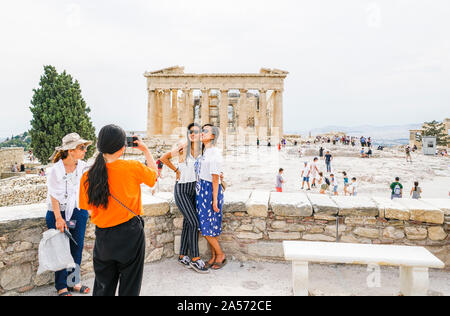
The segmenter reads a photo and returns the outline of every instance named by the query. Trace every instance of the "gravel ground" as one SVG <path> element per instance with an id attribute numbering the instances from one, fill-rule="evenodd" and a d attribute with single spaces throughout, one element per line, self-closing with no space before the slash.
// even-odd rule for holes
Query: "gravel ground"
<path id="1" fill-rule="evenodd" d="M 232 261 L 221 270 L 202 275 L 196 273 L 181 266 L 174 260 L 167 260 L 156 263 L 146 264 L 144 272 L 144 277 L 141 294 L 143 296 L 293 296 L 291 285 L 291 265 L 287 263 L 276 263 L 244 262 Z M 312 295 L 319 296 L 395 296 L 399 294 L 399 269 L 394 267 L 382 267 L 379 274 L 379 288 L 372 270 L 368 271 L 367 266 L 347 265 L 332 265 L 310 264 L 310 290 Z M 450 271 L 431 270 L 430 275 L 429 295 L 438 296 L 450 296 Z M 29 296 L 50 296 L 55 295 L 55 289 L 51 286 L 36 289 L 22 295 Z M 90 278 L 83 282 L 92 288 L 94 280 Z M 368 283 L 376 286 L 369 288 Z"/>

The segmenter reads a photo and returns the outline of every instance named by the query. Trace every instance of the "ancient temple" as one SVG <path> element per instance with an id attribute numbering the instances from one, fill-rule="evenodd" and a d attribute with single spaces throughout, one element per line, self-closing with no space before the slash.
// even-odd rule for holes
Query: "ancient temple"
<path id="1" fill-rule="evenodd" d="M 176 66 L 152 72 L 146 72 L 148 95 L 148 113 L 147 136 L 168 139 L 184 135 L 188 125 L 193 122 L 200 124 L 210 123 L 220 128 L 221 132 L 221 140 L 225 144 L 228 136 L 233 135 L 233 139 L 246 140 L 259 138 L 262 143 L 269 141 L 276 142 L 283 134 L 283 102 L 284 80 L 289 73 L 281 70 L 262 68 L 259 73 L 247 74 L 186 74 L 183 67 Z"/>

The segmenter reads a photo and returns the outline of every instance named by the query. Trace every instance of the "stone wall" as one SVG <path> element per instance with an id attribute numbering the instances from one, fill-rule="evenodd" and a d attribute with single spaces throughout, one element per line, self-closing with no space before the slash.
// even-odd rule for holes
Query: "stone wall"
<path id="1" fill-rule="evenodd" d="M 46 199 L 47 195 L 46 177 L 42 177 L 35 175 L 30 175 L 26 176 L 26 175 L 0 180 L 0 207 L 16 205 L 25 205 L 37 203 L 40 203 Z"/>
<path id="2" fill-rule="evenodd" d="M 15 147 L 10 147 L 12 148 L 0 148 L 0 173 L 5 172 L 10 172 L 11 170 L 11 166 L 16 163 L 17 163 L 19 167 L 24 161 L 24 149 L 20 147 L 19 148 Z"/>
<path id="3" fill-rule="evenodd" d="M 273 193 L 262 191 L 244 191 L 240 192 L 226 192 L 225 197 L 223 229 L 221 244 L 228 257 L 235 260 L 278 261 L 283 260 L 282 240 L 299 240 L 336 242 L 336 237 L 341 242 L 378 244 L 395 244 L 417 246 L 424 246 L 442 260 L 448 268 L 450 264 L 449 228 L 450 220 L 450 199 L 434 200 L 392 200 L 380 198 L 352 197 L 332 197 L 325 195 L 308 195 L 301 193 Z M 53 275 L 49 273 L 40 276 L 36 275 L 38 264 L 37 252 L 41 235 L 45 230 L 45 204 L 0 208 L 0 295 L 20 293 L 53 281 Z M 172 193 L 161 193 L 155 196 L 143 195 L 146 242 L 146 263 L 174 257 L 178 252 L 183 219 L 174 202 Z M 94 226 L 88 225 L 83 256 L 82 272 L 83 276 L 92 275 L 92 253 L 94 245 Z M 200 243 L 201 254 L 207 257 L 209 249 L 203 238 Z"/>

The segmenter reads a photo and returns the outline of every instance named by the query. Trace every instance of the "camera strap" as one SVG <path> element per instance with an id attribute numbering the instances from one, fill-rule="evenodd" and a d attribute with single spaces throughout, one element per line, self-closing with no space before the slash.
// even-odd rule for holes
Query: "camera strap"
<path id="1" fill-rule="evenodd" d="M 144 223 L 142 218 L 130 209 L 127 207 L 115 197 L 111 194 L 110 194 L 113 199 L 117 201 L 120 205 L 126 209 L 137 217 L 141 223 L 142 227 L 144 227 Z"/>

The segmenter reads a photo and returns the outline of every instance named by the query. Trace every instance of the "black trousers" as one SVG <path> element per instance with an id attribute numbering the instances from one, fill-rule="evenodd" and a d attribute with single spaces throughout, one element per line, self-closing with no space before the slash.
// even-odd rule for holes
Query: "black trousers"
<path id="1" fill-rule="evenodd" d="M 179 184 L 178 182 L 175 186 L 174 195 L 176 204 L 184 218 L 181 238 L 180 255 L 186 256 L 190 256 L 191 259 L 200 257 L 199 250 L 199 230 L 200 224 L 196 208 L 195 195 L 196 197 L 196 181 L 191 183 Z"/>
<path id="2" fill-rule="evenodd" d="M 93 296 L 115 296 L 118 284 L 119 282 L 119 296 L 139 296 L 141 288 L 143 273 L 145 254 L 145 238 L 142 218 L 135 217 L 129 221 L 114 227 L 102 229 L 97 227 L 95 232 L 96 238 L 93 255 L 95 278 Z"/>

